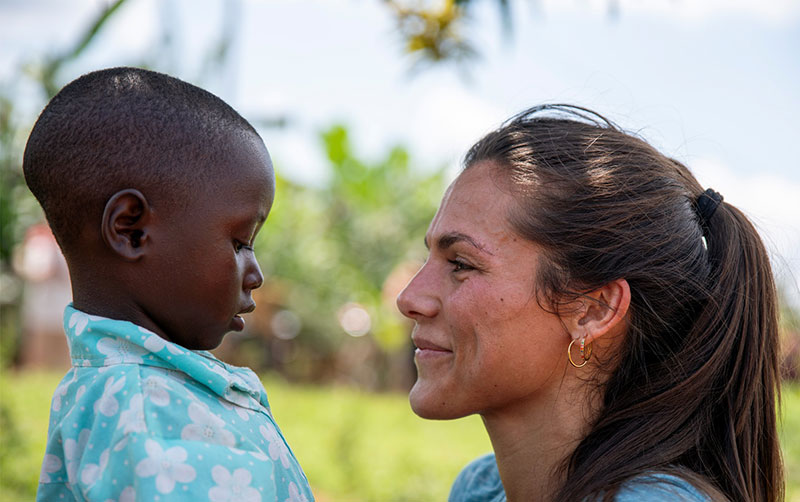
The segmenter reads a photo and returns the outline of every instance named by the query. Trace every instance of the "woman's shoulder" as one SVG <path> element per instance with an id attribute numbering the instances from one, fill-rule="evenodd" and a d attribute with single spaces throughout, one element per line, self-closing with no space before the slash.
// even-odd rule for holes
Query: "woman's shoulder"
<path id="1" fill-rule="evenodd" d="M 458 475 L 452 486 L 448 502 L 506 502 L 506 496 L 500 478 L 494 454 L 487 454 L 472 461 Z"/>
<path id="2" fill-rule="evenodd" d="M 614 498 L 614 502 L 711 502 L 710 498 L 703 494 L 688 481 L 676 475 L 665 473 L 651 473 L 635 477 L 625 483 Z M 506 502 L 505 492 L 500 478 L 494 454 L 487 454 L 472 461 L 460 472 L 452 486 L 448 502 Z"/>
<path id="3" fill-rule="evenodd" d="M 704 495 L 688 481 L 675 475 L 664 473 L 653 473 L 635 477 L 624 484 L 615 497 L 615 502 L 710 502 L 710 498 Z"/>

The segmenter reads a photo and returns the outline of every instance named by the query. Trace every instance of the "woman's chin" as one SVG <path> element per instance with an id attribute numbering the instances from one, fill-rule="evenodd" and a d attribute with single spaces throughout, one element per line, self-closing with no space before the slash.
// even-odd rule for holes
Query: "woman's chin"
<path id="1" fill-rule="evenodd" d="M 435 420 L 445 420 L 461 418 L 472 413 L 460 411 L 449 401 L 440 393 L 435 393 L 427 392 L 423 389 L 419 388 L 419 381 L 411 390 L 409 396 L 409 402 L 413 412 L 421 418 Z"/>

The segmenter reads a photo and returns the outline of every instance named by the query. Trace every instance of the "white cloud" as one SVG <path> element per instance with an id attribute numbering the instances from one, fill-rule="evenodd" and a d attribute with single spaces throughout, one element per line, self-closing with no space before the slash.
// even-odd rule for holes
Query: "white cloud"
<path id="1" fill-rule="evenodd" d="M 329 176 L 329 169 L 321 143 L 317 136 L 309 131 L 299 131 L 295 128 L 273 132 L 269 130 L 263 133 L 264 140 L 275 164 L 275 169 L 279 174 L 297 182 L 306 183 L 315 186 L 320 186 Z"/>
<path id="2" fill-rule="evenodd" d="M 606 12 L 613 8 L 622 13 L 643 13 L 687 20 L 703 20 L 713 16 L 732 14 L 746 16 L 776 24 L 785 24 L 797 19 L 800 15 L 800 3 L 794 0 L 566 0 L 541 0 L 545 12 L 553 10 L 583 10 L 590 9 L 595 11 Z"/>
<path id="3" fill-rule="evenodd" d="M 492 129 L 498 126 L 509 115 L 507 111 L 460 86 L 444 84 L 426 90 L 418 96 L 411 114 L 411 139 L 415 155 L 435 161 L 446 160 L 450 162 L 458 162 L 472 144 Z"/>

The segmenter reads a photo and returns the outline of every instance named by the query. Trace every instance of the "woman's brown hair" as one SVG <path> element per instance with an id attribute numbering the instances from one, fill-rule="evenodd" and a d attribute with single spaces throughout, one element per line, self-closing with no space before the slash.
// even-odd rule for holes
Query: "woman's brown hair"
<path id="1" fill-rule="evenodd" d="M 546 260 L 540 266 L 537 290 L 553 306 L 620 278 L 628 280 L 632 295 L 625 341 L 602 388 L 602 405 L 588 433 L 564 464 L 565 483 L 553 500 L 564 501 L 612 500 L 621 486 L 637 476 L 659 472 L 680 476 L 715 500 L 766 502 L 782 501 L 783 485 L 776 409 L 779 396 L 778 331 L 775 287 L 767 253 L 754 227 L 740 211 L 726 201 L 701 219 L 697 204 L 705 190 L 684 165 L 659 153 L 643 140 L 626 133 L 600 115 L 585 109 L 566 105 L 544 105 L 524 111 L 479 141 L 465 156 L 466 169 L 480 161 L 494 161 L 499 179 L 511 188 L 518 205 L 508 217 L 517 233 L 544 247 Z"/>

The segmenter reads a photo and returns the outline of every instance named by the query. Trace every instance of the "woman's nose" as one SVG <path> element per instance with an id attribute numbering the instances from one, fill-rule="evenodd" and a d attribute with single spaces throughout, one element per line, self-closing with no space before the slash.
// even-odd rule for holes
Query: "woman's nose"
<path id="1" fill-rule="evenodd" d="M 247 262 L 243 284 L 243 288 L 247 291 L 257 289 L 262 286 L 264 278 L 257 260 L 254 254 L 251 253 L 247 260 Z"/>
<path id="2" fill-rule="evenodd" d="M 405 316 L 418 321 L 422 318 L 432 318 L 438 314 L 440 307 L 440 302 L 436 295 L 426 263 L 417 273 L 399 294 L 396 301 L 398 308 L 401 312 Z"/>

